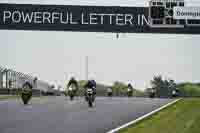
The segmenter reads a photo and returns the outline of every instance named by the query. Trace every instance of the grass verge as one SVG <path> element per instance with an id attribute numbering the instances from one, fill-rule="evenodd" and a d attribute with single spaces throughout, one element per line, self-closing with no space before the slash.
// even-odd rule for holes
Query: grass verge
<path id="1" fill-rule="evenodd" d="M 18 95 L 0 95 L 0 101 L 4 100 L 5 102 L 5 100 L 14 99 L 20 99 L 22 98 Z M 47 96 L 34 96 L 31 98 L 36 99 L 47 98 Z"/>
<path id="2" fill-rule="evenodd" d="M 20 96 L 14 95 L 0 95 L 0 100 L 2 100 L 15 99 L 19 97 Z"/>
<path id="3" fill-rule="evenodd" d="M 121 130 L 120 133 L 199 133 L 200 129 L 200 98 L 191 98 L 189 99 L 184 99 L 179 101 L 171 106 L 167 107 L 167 108 L 153 115 L 148 118 L 141 121 L 135 124 L 134 126 L 126 128 Z"/>

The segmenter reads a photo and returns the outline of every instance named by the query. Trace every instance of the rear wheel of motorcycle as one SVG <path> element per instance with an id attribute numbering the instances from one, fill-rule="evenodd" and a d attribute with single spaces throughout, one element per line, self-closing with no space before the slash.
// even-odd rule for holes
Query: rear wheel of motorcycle
<path id="1" fill-rule="evenodd" d="M 92 98 L 92 102 L 96 101 L 95 100 L 95 94 Z"/>
<path id="2" fill-rule="evenodd" d="M 73 96 L 70 96 L 70 100 L 72 101 L 73 100 Z"/>
<path id="3" fill-rule="evenodd" d="M 88 103 L 89 107 L 92 107 L 93 105 L 91 100 L 89 100 Z"/>

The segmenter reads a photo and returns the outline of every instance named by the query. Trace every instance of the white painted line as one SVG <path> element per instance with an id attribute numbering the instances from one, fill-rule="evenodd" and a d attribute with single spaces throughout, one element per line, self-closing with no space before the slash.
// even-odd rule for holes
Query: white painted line
<path id="1" fill-rule="evenodd" d="M 127 127 L 140 121 L 150 116 L 159 111 L 160 111 L 165 108 L 175 103 L 180 100 L 181 100 L 181 98 L 176 100 L 175 100 L 157 109 L 153 111 L 138 118 L 130 122 L 118 127 L 107 132 L 108 133 L 114 133 L 122 129 Z"/>

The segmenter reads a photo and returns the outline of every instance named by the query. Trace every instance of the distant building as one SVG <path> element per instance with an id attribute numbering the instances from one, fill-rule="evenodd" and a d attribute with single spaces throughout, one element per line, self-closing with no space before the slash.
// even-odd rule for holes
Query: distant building
<path id="1" fill-rule="evenodd" d="M 41 80 L 36 80 L 35 82 L 35 77 L 32 76 L 28 74 L 26 74 L 12 70 L 13 69 L 9 69 L 2 67 L 0 67 L 0 89 L 1 89 L 0 91 L 2 91 L 6 92 L 6 88 L 9 92 L 9 90 L 13 91 L 11 90 L 16 90 L 20 88 L 22 88 L 23 84 L 26 82 L 28 82 L 33 85 L 33 91 L 39 93 L 41 91 L 46 92 L 50 89 L 49 86 L 50 86 L 49 83 L 46 82 Z"/>

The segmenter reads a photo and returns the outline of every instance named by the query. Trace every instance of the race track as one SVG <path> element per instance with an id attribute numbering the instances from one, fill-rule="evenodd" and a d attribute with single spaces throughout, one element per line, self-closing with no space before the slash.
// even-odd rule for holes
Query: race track
<path id="1" fill-rule="evenodd" d="M 98 97 L 95 102 L 95 106 L 89 109 L 87 104 L 82 97 L 77 98 L 76 97 L 74 101 L 70 101 L 69 98 L 60 96 L 62 97 L 51 97 L 39 99 L 35 99 L 31 101 L 31 104 L 25 106 L 18 100 L 0 101 L 0 133 L 104 133 L 112 129 L 131 121 L 164 105 L 172 101 L 168 99 L 160 99 L 138 98 L 123 98 L 115 97 L 111 98 L 107 97 Z"/>

